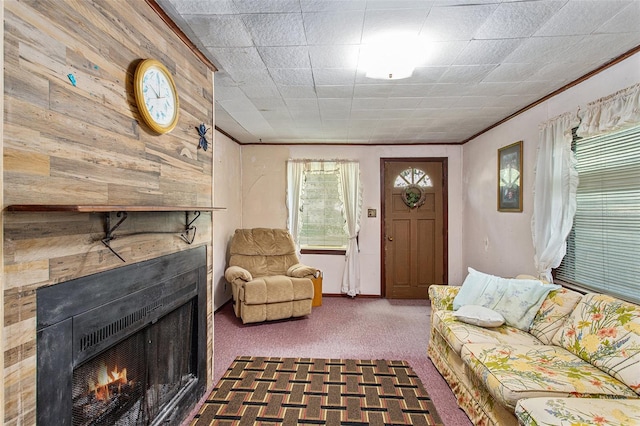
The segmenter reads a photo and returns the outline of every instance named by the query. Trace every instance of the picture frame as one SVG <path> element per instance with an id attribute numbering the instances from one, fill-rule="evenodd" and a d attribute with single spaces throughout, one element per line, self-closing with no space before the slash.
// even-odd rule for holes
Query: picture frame
<path id="1" fill-rule="evenodd" d="M 524 141 L 519 141 L 509 145 L 498 149 L 497 174 L 498 179 L 497 190 L 497 208 L 499 212 L 523 212 L 523 181 L 522 177 L 523 163 L 522 146 Z"/>

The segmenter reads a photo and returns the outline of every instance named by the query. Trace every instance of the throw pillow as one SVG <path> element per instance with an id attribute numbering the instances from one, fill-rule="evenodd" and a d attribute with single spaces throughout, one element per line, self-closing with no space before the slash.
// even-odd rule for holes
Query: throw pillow
<path id="1" fill-rule="evenodd" d="M 471 304 L 483 306 L 499 312 L 505 319 L 506 324 L 527 332 L 537 312 L 549 292 L 562 287 L 558 285 L 544 284 L 538 280 L 516 279 L 507 279 L 476 271 L 472 268 L 468 268 L 469 273 L 453 303 L 454 311 L 462 306 Z"/>
<path id="2" fill-rule="evenodd" d="M 464 305 L 477 304 L 476 302 L 481 295 L 496 285 L 494 281 L 497 277 L 479 272 L 470 267 L 468 269 L 468 274 L 453 301 L 453 309 L 457 310 Z"/>
<path id="3" fill-rule="evenodd" d="M 494 327 L 498 327 L 505 323 L 505 318 L 499 313 L 491 309 L 477 305 L 465 305 L 453 313 L 453 316 L 458 320 L 462 322 L 482 327 L 492 328 Z"/>

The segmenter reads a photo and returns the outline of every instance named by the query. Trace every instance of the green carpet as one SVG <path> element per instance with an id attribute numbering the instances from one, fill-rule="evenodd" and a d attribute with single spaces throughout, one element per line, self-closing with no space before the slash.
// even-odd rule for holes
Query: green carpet
<path id="1" fill-rule="evenodd" d="M 243 356 L 236 359 L 213 390 L 192 422 L 190 426 L 219 425 L 294 425 L 299 424 L 332 425 L 442 425 L 441 421 L 428 395 L 418 377 L 405 361 L 290 358 L 268 358 Z"/>

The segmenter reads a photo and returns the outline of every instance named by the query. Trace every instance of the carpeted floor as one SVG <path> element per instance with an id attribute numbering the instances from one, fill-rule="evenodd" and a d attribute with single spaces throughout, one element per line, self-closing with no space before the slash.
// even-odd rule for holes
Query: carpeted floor
<path id="1" fill-rule="evenodd" d="M 327 425 L 443 425 L 419 378 L 406 361 L 320 359 L 306 358 L 273 358 L 242 356 L 236 358 L 218 384 L 207 398 L 191 426 L 260 424 L 267 425 L 292 425 L 304 424 Z"/>
<path id="2" fill-rule="evenodd" d="M 212 386 L 218 382 L 232 362 L 239 356 L 251 356 L 295 358 L 346 359 L 374 359 L 403 360 L 408 362 L 423 384 L 435 406 L 442 421 L 446 426 L 471 426 L 469 419 L 458 406 L 455 398 L 449 387 L 426 354 L 429 338 L 429 322 L 430 308 L 428 300 L 402 300 L 371 298 L 325 297 L 322 306 L 314 308 L 310 316 L 297 319 L 244 325 L 234 314 L 232 305 L 228 303 L 214 314 L 214 374 Z M 199 407 L 181 425 L 189 426 Z"/>

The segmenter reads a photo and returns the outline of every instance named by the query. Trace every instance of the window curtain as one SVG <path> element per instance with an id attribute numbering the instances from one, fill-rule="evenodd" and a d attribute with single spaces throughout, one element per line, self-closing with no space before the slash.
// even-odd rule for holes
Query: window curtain
<path id="1" fill-rule="evenodd" d="M 578 184 L 578 177 L 575 156 L 571 149 L 572 137 L 572 129 L 578 125 L 577 115 L 571 113 L 567 113 L 541 124 L 535 171 L 533 197 L 532 234 L 535 256 L 535 265 L 540 278 L 552 282 L 551 270 L 559 266 L 566 252 L 566 239 L 571 229 L 576 209 L 576 192 Z"/>
<path id="2" fill-rule="evenodd" d="M 287 185 L 286 202 L 288 213 L 287 224 L 287 228 L 295 243 L 297 255 L 300 256 L 299 232 L 300 226 L 300 204 L 304 177 L 305 163 L 301 161 L 287 161 Z"/>
<path id="3" fill-rule="evenodd" d="M 345 262 L 346 262 L 342 280 L 341 291 L 352 297 L 360 293 L 360 273 L 359 250 L 357 238 L 360 228 L 360 222 L 362 206 L 362 187 L 360 179 L 359 166 L 358 162 L 340 162 L 338 166 L 340 183 L 339 192 L 340 198 L 343 204 L 343 213 L 345 220 L 345 230 L 349 237 L 346 251 Z"/>
<path id="4" fill-rule="evenodd" d="M 582 121 L 577 131 L 578 137 L 589 137 L 620 130 L 623 130 L 634 126 L 640 123 L 640 83 L 637 84 L 600 99 L 588 104 L 586 109 L 583 114 Z"/>

